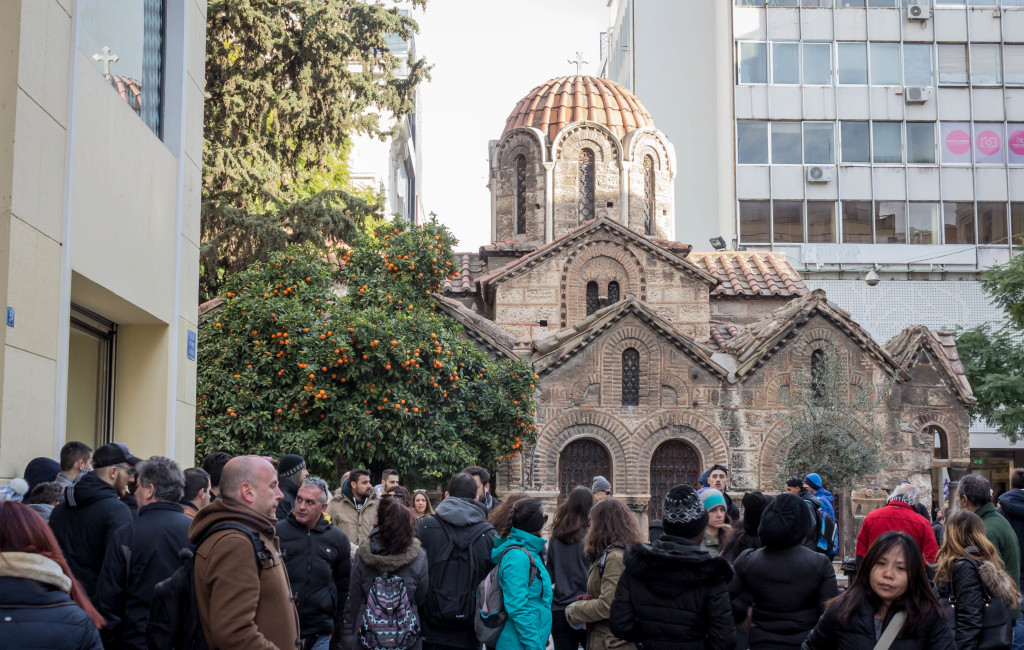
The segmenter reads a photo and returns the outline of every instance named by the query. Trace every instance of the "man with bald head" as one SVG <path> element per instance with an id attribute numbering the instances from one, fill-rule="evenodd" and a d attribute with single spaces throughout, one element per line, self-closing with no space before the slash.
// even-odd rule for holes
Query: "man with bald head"
<path id="1" fill-rule="evenodd" d="M 197 546 L 195 553 L 195 587 L 198 612 L 206 644 L 211 650 L 232 648 L 295 649 L 300 641 L 299 621 L 274 525 L 277 503 L 282 497 L 275 468 L 265 459 L 254 455 L 232 458 L 224 467 L 220 479 L 219 498 L 198 512 L 189 530 L 190 541 Z"/>

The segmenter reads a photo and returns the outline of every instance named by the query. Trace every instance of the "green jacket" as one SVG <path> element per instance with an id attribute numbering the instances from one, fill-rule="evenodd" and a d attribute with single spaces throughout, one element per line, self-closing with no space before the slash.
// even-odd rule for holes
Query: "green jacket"
<path id="1" fill-rule="evenodd" d="M 1019 587 L 1020 565 L 1020 547 L 1015 534 L 1009 522 L 998 511 L 990 501 L 979 508 L 976 513 L 983 521 L 988 539 L 996 547 L 997 551 L 1005 566 L 1005 570 L 1010 576 L 1018 579 Z M 1014 620 L 1020 617 L 1020 609 L 1011 608 L 1014 612 Z"/>
<path id="2" fill-rule="evenodd" d="M 552 617 L 552 587 L 549 575 L 539 555 L 547 542 L 542 538 L 512 527 L 509 537 L 496 539 L 491 556 L 492 562 L 498 562 L 503 550 L 511 546 L 517 547 L 521 550 L 512 550 L 500 561 L 499 580 L 503 593 L 505 607 L 508 617 L 496 645 L 496 650 L 545 650 L 551 629 Z M 530 562 L 527 553 L 532 556 L 539 575 L 529 584 Z"/>

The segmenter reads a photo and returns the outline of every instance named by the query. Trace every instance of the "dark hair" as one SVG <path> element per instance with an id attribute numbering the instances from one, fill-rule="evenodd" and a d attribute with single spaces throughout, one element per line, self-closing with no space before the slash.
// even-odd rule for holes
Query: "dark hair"
<path id="1" fill-rule="evenodd" d="M 183 498 L 185 480 L 183 472 L 172 459 L 161 456 L 152 456 L 141 463 L 138 468 L 136 486 L 155 486 L 154 498 L 163 501 L 178 503 Z"/>
<path id="2" fill-rule="evenodd" d="M 199 492 L 210 487 L 212 481 L 209 474 L 201 468 L 193 467 L 185 470 L 184 473 L 185 482 L 184 487 L 184 499 L 190 501 L 198 497 Z"/>
<path id="3" fill-rule="evenodd" d="M 715 472 L 713 471 L 719 470 L 723 472 L 727 475 L 729 474 L 728 468 L 721 464 L 715 464 L 708 469 L 707 475 L 710 476 L 710 473 Z"/>
<path id="4" fill-rule="evenodd" d="M 512 506 L 522 499 L 528 498 L 528 494 L 524 492 L 516 492 L 506 497 L 504 501 L 491 511 L 488 517 L 488 522 L 499 532 L 510 526 L 511 512 Z"/>
<path id="5" fill-rule="evenodd" d="M 1012 489 L 1024 489 L 1024 468 L 1015 468 L 1010 477 L 1010 484 Z"/>
<path id="6" fill-rule="evenodd" d="M 395 475 L 400 475 L 397 471 L 393 469 L 386 469 L 382 471 L 381 483 L 385 482 L 390 476 Z"/>
<path id="7" fill-rule="evenodd" d="M 94 607 L 70 569 L 58 543 L 50 528 L 40 515 L 25 504 L 9 501 L 0 501 L 0 553 L 21 552 L 38 554 L 56 562 L 71 582 L 70 596 L 75 603 L 84 610 L 97 628 L 101 628 L 105 623 L 103 618 Z"/>
<path id="8" fill-rule="evenodd" d="M 454 475 L 450 481 L 447 488 L 448 496 L 453 497 L 475 500 L 478 492 L 477 484 L 473 476 L 465 472 L 461 472 Z"/>
<path id="9" fill-rule="evenodd" d="M 503 529 L 498 530 L 499 536 L 503 538 L 507 538 L 511 532 L 512 527 L 528 532 L 523 528 L 537 512 L 543 513 L 543 507 L 539 500 L 527 497 L 518 500 L 510 507 L 508 521 Z"/>
<path id="10" fill-rule="evenodd" d="M 590 511 L 591 525 L 587 533 L 584 553 L 594 560 L 600 557 L 607 548 L 612 546 L 624 549 L 634 544 L 642 542 L 642 535 L 635 517 L 631 513 L 624 503 L 616 499 L 606 499 L 597 503 Z"/>
<path id="11" fill-rule="evenodd" d="M 557 508 L 553 516 L 552 535 L 564 544 L 570 545 L 578 542 L 590 524 L 589 514 L 594 504 L 593 492 L 587 486 L 578 486 L 572 490 L 568 496 Z"/>
<path id="12" fill-rule="evenodd" d="M 40 483 L 33 488 L 28 496 L 27 504 L 51 504 L 62 499 L 65 487 L 55 481 L 50 482 Z"/>
<path id="13" fill-rule="evenodd" d="M 377 539 L 383 548 L 382 555 L 396 555 L 405 551 L 415 538 L 416 530 L 416 517 L 412 510 L 404 505 L 400 498 L 389 494 L 382 497 L 377 513 L 377 526 L 376 531 Z"/>
<path id="14" fill-rule="evenodd" d="M 360 478 L 363 476 L 370 477 L 370 472 L 365 469 L 354 469 L 349 472 L 348 482 L 351 486 L 352 483 L 358 483 Z"/>
<path id="15" fill-rule="evenodd" d="M 922 635 L 931 627 L 944 619 L 944 612 L 932 588 L 922 553 L 916 541 L 906 533 L 899 531 L 890 531 L 878 537 L 871 546 L 857 571 L 852 585 L 841 595 L 829 601 L 828 606 L 843 626 L 861 609 L 866 601 L 877 611 L 882 601 L 873 591 L 870 585 L 870 573 L 883 556 L 894 550 L 902 553 L 907 573 L 908 583 L 904 598 L 907 617 L 904 626 L 904 636 L 912 637 Z"/>
<path id="16" fill-rule="evenodd" d="M 60 452 L 60 468 L 62 472 L 70 471 L 78 460 L 88 460 L 92 454 L 92 449 L 84 443 L 79 441 L 68 441 L 62 448 Z"/>
<path id="17" fill-rule="evenodd" d="M 959 481 L 958 494 L 967 498 L 968 502 L 977 507 L 991 502 L 992 492 L 990 483 L 987 478 L 979 474 L 970 474 L 965 476 Z"/>
<path id="18" fill-rule="evenodd" d="M 224 466 L 233 458 L 229 453 L 221 451 L 209 453 L 204 459 L 202 465 L 202 469 L 207 472 L 210 478 L 211 487 L 219 488 L 221 476 Z"/>
<path id="19" fill-rule="evenodd" d="M 490 483 L 490 473 L 485 469 L 479 466 L 469 466 L 462 471 L 472 476 L 480 478 L 481 484 L 485 485 Z"/>
<path id="20" fill-rule="evenodd" d="M 758 534 L 758 530 L 764 510 L 771 503 L 772 498 L 758 491 L 746 493 L 742 500 L 744 511 L 741 524 L 733 527 L 728 531 L 725 541 L 721 548 L 720 555 L 732 564 L 744 550 L 760 548 L 762 544 Z"/>
<path id="21" fill-rule="evenodd" d="M 401 500 L 405 506 L 411 509 L 413 506 L 412 496 L 406 488 L 400 485 L 394 487 L 390 490 L 387 493 Z"/>

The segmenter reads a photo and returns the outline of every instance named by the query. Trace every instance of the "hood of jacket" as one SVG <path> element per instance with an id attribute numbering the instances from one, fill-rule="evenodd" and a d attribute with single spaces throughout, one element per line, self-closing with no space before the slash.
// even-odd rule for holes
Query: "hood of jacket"
<path id="1" fill-rule="evenodd" d="M 364 565 L 375 568 L 382 572 L 393 572 L 413 562 L 418 556 L 421 546 L 419 539 L 413 538 L 409 546 L 399 554 L 391 555 L 380 554 L 382 549 L 377 538 L 378 534 L 376 530 L 370 535 L 370 543 L 359 546 L 357 552 Z"/>
<path id="2" fill-rule="evenodd" d="M 273 539 L 275 535 L 275 521 L 258 513 L 233 499 L 220 498 L 198 511 L 189 529 L 189 539 L 194 543 L 204 535 L 209 529 L 220 523 L 229 521 L 240 523 L 255 532 L 261 533 L 269 539 Z"/>
<path id="3" fill-rule="evenodd" d="M 834 495 L 828 490 L 824 488 L 820 488 L 813 494 L 822 502 L 827 502 L 830 506 L 834 506 Z"/>
<path id="4" fill-rule="evenodd" d="M 990 561 L 985 561 L 979 564 L 979 572 L 983 581 L 991 596 L 1000 597 L 1012 608 L 1020 607 L 1020 595 L 1015 581 L 1003 570 Z"/>
<path id="5" fill-rule="evenodd" d="M 70 593 L 72 585 L 71 579 L 65 574 L 58 563 L 40 554 L 23 552 L 2 552 L 0 556 L 0 577 L 8 577 L 28 579 L 57 588 L 66 593 Z"/>
<path id="6" fill-rule="evenodd" d="M 488 514 L 486 506 L 472 499 L 455 497 L 448 497 L 439 504 L 435 511 L 435 516 L 449 525 L 457 527 L 463 527 L 480 523 L 486 520 Z"/>
<path id="7" fill-rule="evenodd" d="M 493 547 L 491 555 L 492 562 L 497 563 L 503 550 L 512 546 L 522 546 L 533 553 L 539 556 L 546 543 L 544 538 L 531 534 L 516 528 L 512 528 L 508 538 L 497 538 Z"/>
<path id="8" fill-rule="evenodd" d="M 659 541 L 649 544 L 636 544 L 626 551 L 624 561 L 626 570 L 640 581 L 645 583 L 652 593 L 660 596 L 672 598 L 697 585 L 721 581 L 728 582 L 732 579 L 733 572 L 727 561 L 720 557 L 712 558 L 693 541 L 664 534 Z"/>
<path id="9" fill-rule="evenodd" d="M 1020 489 L 1012 489 L 999 496 L 998 500 L 1001 508 L 1009 516 L 1019 519 L 1024 519 L 1024 490 Z"/>
<path id="10" fill-rule="evenodd" d="M 332 501 L 346 501 L 351 505 L 355 507 L 356 503 L 348 481 L 346 481 L 337 492 L 335 492 L 332 498 Z M 379 498 L 375 490 L 371 490 L 370 494 L 366 498 L 363 503 L 363 507 L 371 500 L 377 499 Z"/>
<path id="11" fill-rule="evenodd" d="M 811 524 L 811 513 L 804 500 L 797 496 L 783 492 L 771 502 L 764 510 L 758 530 L 758 535 L 763 545 L 770 549 L 784 549 L 798 545 L 803 541 Z"/>
<path id="12" fill-rule="evenodd" d="M 105 499 L 119 499 L 117 492 L 113 486 L 105 482 L 94 473 L 90 472 L 79 476 L 78 480 L 65 490 L 64 499 L 68 508 L 83 508 Z"/>

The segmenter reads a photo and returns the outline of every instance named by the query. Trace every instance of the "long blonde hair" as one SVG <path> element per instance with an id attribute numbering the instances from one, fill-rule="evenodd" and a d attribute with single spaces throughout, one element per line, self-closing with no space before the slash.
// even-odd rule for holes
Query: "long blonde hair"
<path id="1" fill-rule="evenodd" d="M 969 510 L 961 509 L 946 519 L 944 542 L 937 555 L 935 583 L 951 581 L 953 565 L 956 560 L 964 558 L 971 558 L 979 562 L 989 561 L 1004 571 L 1004 564 L 993 544 L 987 538 L 983 521 L 979 516 Z M 971 553 L 966 549 L 973 547 Z"/>

